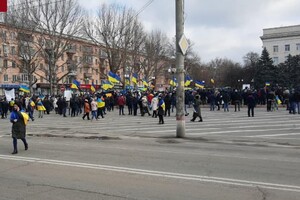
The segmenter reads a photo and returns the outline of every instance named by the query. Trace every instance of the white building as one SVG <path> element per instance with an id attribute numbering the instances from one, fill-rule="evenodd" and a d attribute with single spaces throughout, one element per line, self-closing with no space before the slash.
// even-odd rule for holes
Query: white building
<path id="1" fill-rule="evenodd" d="M 275 65 L 285 62 L 285 61 L 290 53 L 293 56 L 300 54 L 300 25 L 296 25 L 294 26 L 279 27 L 263 29 L 263 36 L 261 36 L 261 39 L 263 43 L 263 48 L 266 47 L 266 48 L 269 53 L 271 58 L 272 58 Z"/>

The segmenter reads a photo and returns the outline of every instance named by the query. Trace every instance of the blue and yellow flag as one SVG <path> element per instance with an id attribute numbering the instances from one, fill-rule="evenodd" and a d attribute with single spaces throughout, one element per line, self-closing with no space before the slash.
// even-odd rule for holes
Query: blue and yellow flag
<path id="1" fill-rule="evenodd" d="M 195 81 L 195 86 L 199 88 L 202 88 L 203 90 L 205 83 L 202 81 Z"/>
<path id="2" fill-rule="evenodd" d="M 126 77 L 125 80 L 125 86 L 128 85 L 130 85 L 130 77 Z"/>
<path id="3" fill-rule="evenodd" d="M 185 78 L 185 82 L 184 86 L 187 87 L 188 87 L 193 80 L 192 79 L 188 74 Z"/>
<path id="4" fill-rule="evenodd" d="M 30 93 L 30 90 L 28 86 L 24 85 L 20 85 L 20 86 L 19 90 L 22 91 L 26 93 Z"/>
<path id="5" fill-rule="evenodd" d="M 106 107 L 105 106 L 105 102 L 100 98 L 98 98 L 97 101 L 97 107 L 100 108 Z"/>
<path id="6" fill-rule="evenodd" d="M 71 86 L 72 89 L 77 89 L 77 91 L 80 87 L 80 82 L 76 81 L 78 80 L 73 80 L 73 82 Z"/>
<path id="7" fill-rule="evenodd" d="M 29 119 L 29 115 L 26 113 L 22 111 L 21 110 L 21 114 L 23 118 L 25 126 L 26 124 L 27 126 Z"/>
<path id="8" fill-rule="evenodd" d="M 162 108 L 165 112 L 165 103 L 163 99 L 161 99 L 158 104 L 158 107 L 162 107 Z"/>
<path id="9" fill-rule="evenodd" d="M 136 84 L 137 84 L 138 76 L 138 74 L 137 73 L 133 73 L 132 78 L 132 82 Z"/>
<path id="10" fill-rule="evenodd" d="M 118 75 L 113 73 L 113 72 L 110 71 L 108 74 L 108 80 L 112 83 L 118 83 L 122 80 L 121 79 Z"/>
<path id="11" fill-rule="evenodd" d="M 143 81 L 143 85 L 147 87 L 149 86 L 149 85 L 146 79 L 144 77 Z"/>
<path id="12" fill-rule="evenodd" d="M 93 94 L 95 91 L 96 91 L 94 83 L 92 82 L 91 88 L 90 88 Z"/>
<path id="13" fill-rule="evenodd" d="M 170 80 L 170 85 L 174 87 L 176 87 L 177 83 L 177 81 L 175 77 L 174 76 L 173 80 Z"/>
<path id="14" fill-rule="evenodd" d="M 103 80 L 102 83 L 102 89 L 107 90 L 113 88 L 113 84 L 107 80 Z"/>

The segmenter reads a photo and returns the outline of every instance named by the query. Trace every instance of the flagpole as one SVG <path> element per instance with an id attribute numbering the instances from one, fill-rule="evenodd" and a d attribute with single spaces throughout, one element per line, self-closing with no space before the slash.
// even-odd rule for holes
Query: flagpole
<path id="1" fill-rule="evenodd" d="M 183 11 L 184 13 L 183 6 L 183 0 L 176 0 L 176 64 L 177 82 L 178 84 L 176 92 L 177 101 L 176 106 L 176 122 L 177 120 L 176 137 L 181 138 L 185 137 L 185 125 L 184 104 L 184 55 L 179 46 L 180 40 L 181 38 L 184 34 L 184 26 Z"/>

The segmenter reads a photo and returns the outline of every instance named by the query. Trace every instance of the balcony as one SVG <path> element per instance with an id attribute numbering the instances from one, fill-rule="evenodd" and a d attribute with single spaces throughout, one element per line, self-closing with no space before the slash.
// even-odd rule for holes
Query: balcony
<path id="1" fill-rule="evenodd" d="M 84 78 L 91 78 L 93 74 L 91 73 L 84 73 Z"/>

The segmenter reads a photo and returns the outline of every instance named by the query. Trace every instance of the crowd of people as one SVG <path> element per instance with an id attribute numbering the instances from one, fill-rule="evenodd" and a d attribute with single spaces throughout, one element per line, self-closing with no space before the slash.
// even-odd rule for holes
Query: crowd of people
<path id="1" fill-rule="evenodd" d="M 61 95 L 51 96 L 20 96 L 15 99 L 8 100 L 4 97 L 0 98 L 0 113 L 2 119 L 7 118 L 8 112 L 13 110 L 14 103 L 18 103 L 23 109 L 27 111 L 31 120 L 34 121 L 34 111 L 37 110 L 39 118 L 43 118 L 44 114 L 48 114 L 52 111 L 64 117 L 75 117 L 81 115 L 82 119 L 93 120 L 97 120 L 104 117 L 107 112 L 112 112 L 117 106 L 119 115 L 125 115 L 125 108 L 129 109 L 126 114 L 136 116 L 139 114 L 142 116 L 148 115 L 153 117 L 166 116 L 170 116 L 176 106 L 176 91 L 161 92 L 151 91 L 144 92 L 136 91 L 123 91 L 119 92 L 111 91 L 107 93 L 102 93 L 74 95 L 69 99 Z M 225 112 L 229 112 L 229 107 L 233 107 L 235 112 L 239 112 L 242 105 L 248 105 L 248 116 L 254 116 L 254 109 L 256 105 L 266 105 L 267 112 L 278 110 L 278 105 L 282 104 L 286 105 L 286 109 L 292 114 L 300 113 L 300 90 L 284 90 L 265 88 L 258 90 L 251 90 L 247 89 L 238 91 L 228 88 L 222 89 L 209 89 L 189 90 L 185 91 L 185 115 L 188 116 L 188 108 L 192 107 L 194 111 L 193 116 L 191 121 L 194 121 L 194 113 L 198 113 L 201 121 L 203 121 L 201 114 L 201 105 L 208 105 L 210 111 L 221 110 Z M 161 123 L 164 123 L 163 118 L 160 119 Z"/>
<path id="2" fill-rule="evenodd" d="M 61 95 L 31 96 L 26 95 L 16 97 L 18 98 L 7 100 L 4 96 L 0 98 L 0 109 L 1 119 L 6 119 L 10 113 L 10 121 L 12 124 L 13 154 L 18 154 L 17 139 L 22 139 L 26 151 L 28 148 L 28 144 L 26 140 L 26 121 L 30 119 L 34 122 L 34 111 L 38 110 L 38 117 L 42 118 L 51 112 L 66 117 L 69 115 L 71 117 L 82 116 L 83 121 L 86 119 L 91 121 L 106 117 L 107 112 L 113 112 L 117 107 L 119 115 L 126 115 L 125 106 L 128 110 L 127 114 L 135 116 L 151 116 L 158 119 L 158 124 L 164 124 L 164 117 L 170 116 L 176 106 L 176 91 L 164 92 L 149 91 L 145 92 L 135 91 L 123 91 L 119 92 L 113 91 L 104 93 L 86 94 L 74 95 L 69 99 Z M 224 110 L 224 112 L 229 112 L 229 105 L 233 105 L 235 113 L 239 111 L 242 105 L 247 105 L 248 109 L 248 117 L 254 117 L 254 108 L 258 105 L 266 105 L 266 112 L 276 111 L 279 104 L 286 105 L 286 109 L 291 114 L 300 114 L 300 90 L 288 90 L 264 88 L 259 90 L 253 90 L 247 89 L 239 91 L 228 88 L 222 89 L 189 90 L 185 91 L 185 116 L 189 115 L 187 107 L 193 107 L 193 112 L 190 121 L 194 122 L 199 117 L 199 122 L 203 122 L 201 111 L 201 106 L 208 105 L 210 111 L 217 111 Z"/>

